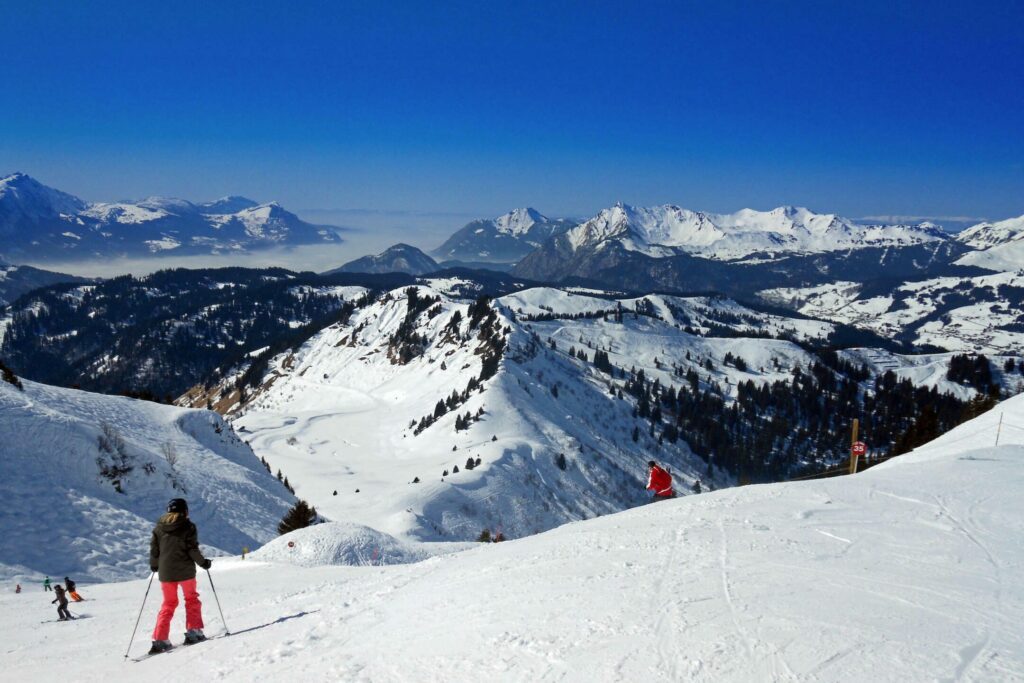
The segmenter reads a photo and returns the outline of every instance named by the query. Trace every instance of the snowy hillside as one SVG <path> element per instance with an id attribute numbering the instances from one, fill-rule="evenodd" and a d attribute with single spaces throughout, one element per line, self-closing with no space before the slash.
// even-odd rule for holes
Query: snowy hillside
<path id="1" fill-rule="evenodd" d="M 212 571 L 232 636 L 137 663 L 122 664 L 122 655 L 146 582 L 88 586 L 87 621 L 36 625 L 53 611 L 38 585 L 21 594 L 0 593 L 0 663 L 11 680 L 56 680 L 67 673 L 54 670 L 54 647 L 74 666 L 74 680 L 109 682 L 191 677 L 231 680 L 500 681 L 1011 681 L 1024 679 L 1024 582 L 1021 571 L 1024 554 L 1024 397 L 1017 397 L 909 455 L 851 477 L 727 489 L 568 525 L 540 535 L 400 566 L 302 567 L 286 562 L 218 561 Z M 208 634 L 223 631 L 204 577 L 201 581 Z M 152 596 L 143 613 L 143 630 L 153 622 L 157 606 Z M 130 654 L 137 657 L 149 647 L 144 634 Z M 171 633 L 178 644 L 183 621 L 178 614 Z"/>
<path id="2" fill-rule="evenodd" d="M 148 567 L 148 543 L 153 526 L 170 497 L 183 496 L 189 500 L 191 515 L 201 530 L 200 540 L 214 555 L 239 552 L 244 546 L 254 548 L 276 537 L 276 524 L 295 500 L 217 414 L 24 382 L 24 391 L 0 381 L 0 500 L 4 500 L 4 513 L 0 517 L 0 578 L 28 580 L 47 574 L 55 578 L 69 574 L 87 581 L 126 579 L 141 575 Z"/>
<path id="3" fill-rule="evenodd" d="M 808 288 L 783 288 L 761 291 L 760 296 L 769 301 L 790 306 L 803 314 L 868 329 L 884 337 L 904 339 L 918 345 L 929 345 L 954 351 L 968 351 L 995 354 L 1014 354 L 1024 347 L 1024 271 L 964 278 L 950 277 L 911 282 L 881 288 L 853 282 L 839 282 Z"/>
<path id="4" fill-rule="evenodd" d="M 640 369 L 667 387 L 680 380 L 673 374 L 693 367 L 731 387 L 750 377 L 761 383 L 787 377 L 794 364 L 810 365 L 814 358 L 788 340 L 707 339 L 699 335 L 713 328 L 810 340 L 826 338 L 833 328 L 827 323 L 762 315 L 724 299 L 663 297 L 615 300 L 544 288 L 528 290 L 498 299 L 494 326 L 504 338 L 503 358 L 477 391 L 465 392 L 483 373 L 489 351 L 472 305 L 419 286 L 413 317 L 409 318 L 407 290 L 394 290 L 380 302 L 356 311 L 348 321 L 322 331 L 296 352 L 278 355 L 240 407 L 236 376 L 187 398 L 195 406 L 212 399 L 263 457 L 286 474 L 299 493 L 330 519 L 354 521 L 400 537 L 468 540 L 487 527 L 513 537 L 629 507 L 642 500 L 646 461 L 652 459 L 669 462 L 681 492 L 688 492 L 699 478 L 707 485 L 731 480 L 692 454 L 684 441 L 666 442 L 646 426 L 638 435 L 634 404 L 614 395 L 618 389 L 595 367 L 573 355 L 602 348 L 613 366 Z M 402 363 L 399 335 L 412 329 L 420 348 Z M 735 370 L 726 359 L 744 356 L 755 370 Z M 482 464 L 467 472 L 468 459 Z M 468 427 L 457 424 L 468 414 Z M 614 320 L 623 309 L 631 314 Z"/>
<path id="5" fill-rule="evenodd" d="M 979 394 L 976 389 L 966 384 L 949 380 L 951 358 L 956 354 L 948 353 L 906 355 L 873 348 L 854 348 L 841 351 L 840 356 L 866 368 L 873 374 L 878 375 L 892 371 L 898 378 L 910 380 L 915 386 L 933 388 L 943 393 L 949 393 L 963 400 L 969 400 Z M 987 356 L 992 368 L 993 380 L 1005 395 L 1010 396 L 1024 393 L 1024 364 L 1017 368 L 1018 354 Z M 1014 361 L 1013 371 L 1005 371 L 1007 361 Z"/>
<path id="6" fill-rule="evenodd" d="M 471 222 L 455 233 L 432 253 L 439 259 L 447 261 L 514 263 L 553 236 L 564 233 L 577 223 L 573 220 L 548 218 L 532 208 L 519 208 L 493 219 L 483 219 Z"/>
<path id="7" fill-rule="evenodd" d="M 306 223 L 274 202 L 259 204 L 243 197 L 229 197 L 199 205 L 182 199 L 155 197 L 133 202 L 89 203 L 44 185 L 27 175 L 17 173 L 0 179 L 0 252 L 10 260 L 61 261 L 98 256 L 105 257 L 125 255 L 216 254 L 279 246 L 339 242 L 338 229 Z"/>
<path id="8" fill-rule="evenodd" d="M 597 246 L 608 240 L 618 241 L 627 249 L 655 257 L 669 256 L 681 251 L 719 260 L 736 260 L 756 254 L 798 252 L 825 252 L 872 246 L 905 246 L 946 240 L 946 235 L 938 227 L 930 224 L 911 225 L 864 226 L 832 214 L 817 214 L 800 207 L 781 207 L 768 211 L 744 209 L 733 214 L 714 214 L 687 210 L 676 206 L 634 207 L 620 203 L 571 230 L 565 237 L 573 250 Z"/>
<path id="9" fill-rule="evenodd" d="M 615 399 L 593 370 L 567 353 L 568 343 L 556 350 L 501 308 L 448 299 L 425 287 L 416 287 L 410 315 L 409 289 L 393 291 L 378 302 L 356 311 L 345 323 L 326 328 L 295 352 L 276 356 L 242 408 L 233 378 L 208 393 L 189 394 L 192 405 L 204 405 L 211 396 L 258 453 L 287 475 L 299 494 L 329 519 L 356 522 L 402 538 L 472 540 L 485 528 L 516 537 L 629 507 L 642 500 L 646 461 L 655 458 L 671 464 L 679 487 L 687 491 L 698 477 L 726 482 L 724 475 L 706 473 L 707 467 L 682 443 L 660 445 L 645 433 L 637 444 L 629 437 L 634 425 L 631 403 Z M 638 329 L 618 353 L 655 371 L 653 358 L 662 351 L 640 352 L 646 336 Z"/>
<path id="10" fill-rule="evenodd" d="M 963 265 L 970 265 L 996 271 L 1019 271 L 1024 269 L 1024 216 L 991 223 L 982 223 L 971 227 L 958 234 L 956 239 L 976 250 L 966 254 L 957 262 Z"/>

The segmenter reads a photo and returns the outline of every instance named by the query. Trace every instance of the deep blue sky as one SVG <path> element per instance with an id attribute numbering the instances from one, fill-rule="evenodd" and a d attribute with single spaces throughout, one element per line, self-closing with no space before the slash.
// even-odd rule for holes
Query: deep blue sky
<path id="1" fill-rule="evenodd" d="M 846 215 L 1003 216 L 1024 214 L 1024 2 L 890 2 L 498 3 L 479 0 L 471 3 L 289 3 L 3 2 L 0 18 L 0 173 L 19 170 L 92 201 L 162 194 L 203 200 L 230 193 L 277 200 L 292 208 L 361 208 L 492 215 L 528 204 L 555 215 L 587 215 L 618 200 L 639 204 L 674 202 L 691 208 L 724 211 L 795 203 Z"/>

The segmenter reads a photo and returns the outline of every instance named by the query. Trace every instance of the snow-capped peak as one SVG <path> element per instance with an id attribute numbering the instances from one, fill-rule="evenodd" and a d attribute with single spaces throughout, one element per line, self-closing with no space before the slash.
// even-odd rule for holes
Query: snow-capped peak
<path id="1" fill-rule="evenodd" d="M 213 214 L 234 214 L 246 209 L 250 209 L 259 206 L 259 203 L 251 199 L 242 196 L 232 195 L 219 198 L 220 199 L 202 204 L 201 207 L 204 213 Z"/>
<path id="2" fill-rule="evenodd" d="M 198 208 L 195 204 L 186 200 L 177 198 L 156 196 L 150 196 L 141 201 L 135 203 L 134 205 L 153 210 L 159 210 L 178 215 L 196 212 Z"/>
<path id="3" fill-rule="evenodd" d="M 970 246 L 980 249 L 984 249 L 994 246 L 1024 239 L 1024 215 L 995 222 L 983 222 L 970 227 L 961 232 L 956 239 Z"/>
<path id="4" fill-rule="evenodd" d="M 24 173 L 17 172 L 0 179 L 0 222 L 4 222 L 5 216 L 12 220 L 17 219 L 33 222 L 65 214 L 72 214 L 85 208 L 86 204 L 83 200 L 45 185 Z"/>
<path id="5" fill-rule="evenodd" d="M 976 250 L 965 254 L 956 264 L 975 266 L 995 271 L 1016 271 L 1024 268 L 1024 215 L 1000 221 L 980 223 L 965 230 L 956 236 L 956 240 Z"/>
<path id="6" fill-rule="evenodd" d="M 548 222 L 547 218 L 534 209 L 529 207 L 525 208 L 518 208 L 495 219 L 494 222 L 496 228 L 499 233 L 517 236 L 527 233 L 532 226 L 538 223 L 543 223 Z"/>

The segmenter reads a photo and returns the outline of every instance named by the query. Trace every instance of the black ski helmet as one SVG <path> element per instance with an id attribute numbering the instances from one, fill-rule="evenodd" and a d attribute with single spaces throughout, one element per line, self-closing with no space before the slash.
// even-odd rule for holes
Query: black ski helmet
<path id="1" fill-rule="evenodd" d="M 648 462 L 648 467 L 656 467 L 657 465 L 655 461 L 652 460 Z"/>
<path id="2" fill-rule="evenodd" d="M 182 498 L 175 498 L 170 500 L 167 506 L 167 513 L 188 513 L 188 505 L 186 500 Z"/>

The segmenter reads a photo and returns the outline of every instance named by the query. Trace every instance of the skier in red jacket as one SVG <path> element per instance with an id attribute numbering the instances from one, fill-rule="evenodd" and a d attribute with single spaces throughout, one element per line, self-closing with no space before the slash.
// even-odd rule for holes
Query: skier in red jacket
<path id="1" fill-rule="evenodd" d="M 672 487 L 672 480 L 671 476 L 667 470 L 661 467 L 654 461 L 649 461 L 649 477 L 646 489 L 652 492 L 652 501 L 657 501 L 670 499 L 676 497 Z"/>

